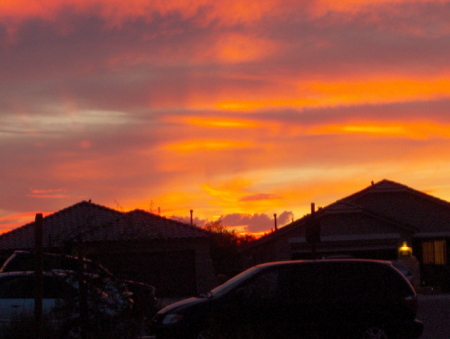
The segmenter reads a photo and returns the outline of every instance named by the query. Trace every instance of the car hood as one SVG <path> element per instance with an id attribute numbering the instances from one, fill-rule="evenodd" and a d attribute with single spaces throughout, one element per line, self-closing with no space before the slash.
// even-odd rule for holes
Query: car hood
<path id="1" fill-rule="evenodd" d="M 167 306 L 160 310 L 158 313 L 159 314 L 175 313 L 188 307 L 190 307 L 204 303 L 209 301 L 210 299 L 207 297 L 194 297 L 186 299 L 174 303 Z"/>

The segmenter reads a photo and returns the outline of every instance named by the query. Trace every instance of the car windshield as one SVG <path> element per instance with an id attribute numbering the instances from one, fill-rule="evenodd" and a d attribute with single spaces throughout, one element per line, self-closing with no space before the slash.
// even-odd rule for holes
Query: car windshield
<path id="1" fill-rule="evenodd" d="M 247 280 L 257 274 L 264 269 L 264 267 L 258 266 L 251 268 L 235 276 L 223 284 L 218 286 L 212 290 L 211 291 L 208 295 L 215 297 L 219 297 L 227 293 L 242 283 L 242 282 Z"/>

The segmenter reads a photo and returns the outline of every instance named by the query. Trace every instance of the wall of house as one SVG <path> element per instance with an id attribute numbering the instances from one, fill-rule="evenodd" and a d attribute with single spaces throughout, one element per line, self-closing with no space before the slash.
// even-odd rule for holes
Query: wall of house
<path id="1" fill-rule="evenodd" d="M 320 215 L 321 242 L 314 246 L 306 241 L 305 232 L 305 224 L 300 223 L 289 231 L 252 248 L 244 253 L 247 267 L 259 263 L 278 260 L 307 259 L 344 254 L 362 258 L 393 260 L 397 258 L 397 250 L 402 241 L 411 239 L 411 233 L 390 222 L 362 213 L 329 213 Z"/>
<path id="2" fill-rule="evenodd" d="M 163 241 L 140 241 L 132 242 L 98 243 L 86 244 L 86 255 L 102 264 L 120 278 L 134 280 L 150 284 L 156 288 L 158 297 L 186 297 L 205 292 L 214 287 L 216 281 L 209 254 L 209 244 L 207 239 L 175 239 Z"/>
<path id="3" fill-rule="evenodd" d="M 449 204 L 438 199 L 430 198 L 424 198 L 423 196 L 412 194 L 405 192 L 391 192 L 387 193 L 375 193 L 362 196 L 355 199 L 354 202 L 360 205 L 380 213 L 386 216 L 400 221 L 405 224 L 409 224 L 419 228 L 419 231 L 433 232 L 446 231 L 450 230 L 450 211 Z"/>

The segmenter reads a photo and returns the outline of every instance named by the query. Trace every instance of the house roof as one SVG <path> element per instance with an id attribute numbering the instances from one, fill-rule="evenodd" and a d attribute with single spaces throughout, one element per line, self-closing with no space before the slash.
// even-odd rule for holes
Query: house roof
<path id="1" fill-rule="evenodd" d="M 145 239 L 192 238 L 205 237 L 210 235 L 209 232 L 200 228 L 170 219 L 167 219 L 138 209 L 124 214 L 119 218 L 101 227 L 86 233 L 84 239 L 87 241 L 108 241 Z"/>
<path id="2" fill-rule="evenodd" d="M 446 201 L 409 187 L 389 180 L 383 180 L 345 198 L 339 201 L 344 202 L 354 203 L 381 215 L 408 225 L 412 225 L 416 230 L 415 237 L 428 237 L 434 235 L 442 235 L 446 234 L 450 235 L 450 203 Z"/>
<path id="3" fill-rule="evenodd" d="M 418 202 L 423 201 L 428 201 L 434 206 L 439 206 L 441 210 L 450 216 L 450 203 L 427 194 L 413 189 L 407 186 L 388 180 L 383 180 L 362 190 L 318 210 L 314 215 L 318 218 L 331 214 L 350 214 L 359 213 L 379 220 L 388 225 L 392 225 L 399 229 L 422 236 L 428 231 L 431 235 L 432 230 L 437 230 L 450 233 L 450 222 L 447 223 L 448 218 L 442 221 L 442 216 L 433 217 L 433 215 L 430 211 L 422 212 L 428 216 L 422 218 L 426 222 L 418 222 L 416 218 L 409 216 L 404 217 L 406 212 L 387 206 L 385 209 L 374 206 L 372 201 L 362 204 L 364 197 L 376 194 L 405 193 L 417 198 Z M 309 214 L 279 229 L 241 247 L 241 251 L 252 247 L 261 245 L 275 238 L 282 236 L 305 226 L 307 222 Z M 395 211 L 389 213 L 385 213 L 389 207 Z M 418 211 L 408 211 L 412 214 Z M 442 223 L 438 225 L 440 218 Z"/>
<path id="4" fill-rule="evenodd" d="M 67 242 L 76 239 L 77 234 L 81 232 L 85 241 L 103 241 L 128 240 L 138 235 L 141 238 L 181 238 L 204 237 L 208 235 L 207 231 L 176 221 L 164 218 L 141 210 L 136 210 L 128 213 L 115 210 L 87 201 L 83 201 L 56 212 L 43 218 L 43 247 L 61 247 Z M 35 221 L 0 235 L 0 250 L 27 249 L 34 248 L 35 240 L 34 229 Z"/>
<path id="5" fill-rule="evenodd" d="M 373 184 L 362 190 L 340 200 L 351 201 L 369 194 L 380 193 L 407 193 L 420 198 L 425 199 L 431 202 L 445 206 L 450 208 L 450 203 L 446 201 L 430 195 L 424 192 L 419 191 L 402 184 L 392 181 L 384 179 L 379 182 Z"/>
<path id="6" fill-rule="evenodd" d="M 407 223 L 402 220 L 397 220 L 373 210 L 364 207 L 344 200 L 340 200 L 332 204 L 321 210 L 319 215 L 340 214 L 359 213 L 384 222 L 386 224 L 396 225 L 394 227 L 413 233 L 418 231 L 420 229 L 411 224 Z"/>

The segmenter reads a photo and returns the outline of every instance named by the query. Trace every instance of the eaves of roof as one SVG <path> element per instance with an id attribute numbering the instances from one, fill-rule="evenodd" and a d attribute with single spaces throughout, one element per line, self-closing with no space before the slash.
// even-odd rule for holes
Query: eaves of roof
<path id="1" fill-rule="evenodd" d="M 202 238 L 211 236 L 209 232 L 201 228 L 163 217 L 138 209 L 123 214 L 120 218 L 102 226 L 86 234 L 86 241 L 90 242 L 109 241 L 116 241 L 144 239 L 148 240 L 153 239 Z"/>

